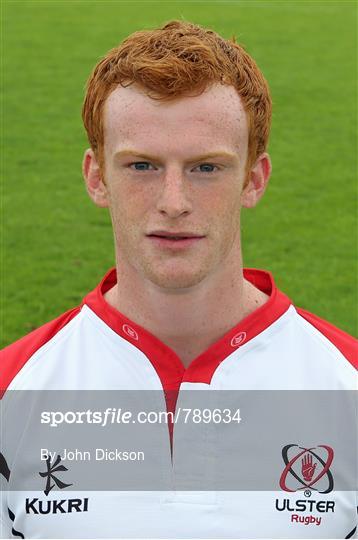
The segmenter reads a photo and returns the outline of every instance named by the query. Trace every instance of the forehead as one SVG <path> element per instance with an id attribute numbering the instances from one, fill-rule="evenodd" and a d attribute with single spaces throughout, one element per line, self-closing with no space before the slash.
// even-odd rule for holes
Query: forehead
<path id="1" fill-rule="evenodd" d="M 119 86 L 107 98 L 104 108 L 104 130 L 105 152 L 111 153 L 125 147 L 133 147 L 151 152 L 151 147 L 158 155 L 158 146 L 165 152 L 172 151 L 179 154 L 189 154 L 197 151 L 208 150 L 212 147 L 235 151 L 247 149 L 248 133 L 247 117 L 240 98 L 234 87 L 225 85 L 216 84 L 203 92 L 200 96 L 182 97 L 169 102 L 165 102 L 148 97 L 142 90 L 134 85 L 124 88 Z"/>

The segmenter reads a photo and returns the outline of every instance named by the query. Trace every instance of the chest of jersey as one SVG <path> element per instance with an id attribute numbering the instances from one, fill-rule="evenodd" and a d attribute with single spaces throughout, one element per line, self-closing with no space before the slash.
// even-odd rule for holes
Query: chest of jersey
<path id="1" fill-rule="evenodd" d="M 99 429 L 89 447 L 74 438 L 56 446 L 54 439 L 43 447 L 49 453 L 41 458 L 41 449 L 29 451 L 30 440 L 35 439 L 31 423 L 25 422 L 15 448 L 4 448 L 5 455 L 11 456 L 11 481 L 5 495 L 12 512 L 14 529 L 28 538 L 180 537 L 185 538 L 331 538 L 347 536 L 354 527 L 356 507 L 355 494 L 347 485 L 350 468 L 345 468 L 347 440 L 340 444 L 336 418 L 334 424 L 328 421 L 337 404 L 327 410 L 323 419 L 313 411 L 308 392 L 338 392 L 355 387 L 351 371 L 343 369 L 337 371 L 335 358 L 322 354 L 321 344 L 313 339 L 303 339 L 308 329 L 297 324 L 290 312 L 245 347 L 237 348 L 221 362 L 210 376 L 195 369 L 185 375 L 169 369 L 167 379 L 163 381 L 150 358 L 139 349 L 116 334 L 86 308 L 81 318 L 41 351 L 42 359 L 34 357 L 14 382 L 11 391 L 34 391 L 41 388 L 67 393 L 66 410 L 86 412 L 85 404 L 74 398 L 79 391 L 105 393 L 102 404 L 92 408 L 104 413 L 110 392 L 138 393 L 135 419 L 140 411 L 174 413 L 167 422 L 147 422 L 137 431 L 117 427 L 118 440 L 107 439 Z M 128 475 L 128 461 L 117 452 L 140 451 L 140 441 L 148 460 L 142 468 L 139 460 Z M 109 461 L 106 480 L 101 482 L 101 465 Z M 346 422 L 354 424 L 354 410 L 346 418 Z M 17 481 L 29 489 L 13 490 Z"/>

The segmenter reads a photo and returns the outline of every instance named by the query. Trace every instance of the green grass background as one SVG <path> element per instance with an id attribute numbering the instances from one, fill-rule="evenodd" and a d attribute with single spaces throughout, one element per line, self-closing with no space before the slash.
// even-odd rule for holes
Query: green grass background
<path id="1" fill-rule="evenodd" d="M 2 1 L 2 80 L 3 84 L 2 167 L 2 242 L 1 257 L 2 345 L 7 344 L 80 302 L 83 295 L 95 286 L 114 260 L 111 228 L 106 210 L 97 209 L 87 197 L 81 175 L 82 154 L 87 145 L 80 114 L 85 82 L 92 68 L 102 55 L 134 30 L 153 27 L 173 18 L 183 18 L 211 27 L 226 37 L 236 36 L 254 57 L 270 82 L 274 105 L 273 124 L 270 147 L 273 164 L 273 173 L 269 189 L 258 207 L 244 212 L 243 221 L 244 262 L 246 266 L 270 269 L 277 283 L 298 306 L 304 307 L 354 335 L 357 329 L 357 292 L 356 131 L 357 125 L 356 94 L 357 82 L 356 61 L 357 3 L 346 1 L 204 1 L 161 2 L 143 1 L 11 1 Z"/>

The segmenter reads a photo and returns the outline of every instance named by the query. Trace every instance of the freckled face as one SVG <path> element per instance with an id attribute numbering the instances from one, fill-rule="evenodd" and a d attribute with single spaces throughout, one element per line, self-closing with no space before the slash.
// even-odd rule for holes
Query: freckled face
<path id="1" fill-rule="evenodd" d="M 248 143 L 247 119 L 239 97 L 232 86 L 214 85 L 199 96 L 183 98 L 167 103 L 151 99 L 135 86 L 119 87 L 111 93 L 106 102 L 104 112 L 105 140 L 104 152 L 105 166 L 104 176 L 108 191 L 108 200 L 114 231 L 118 267 L 132 272 L 164 289 L 181 289 L 191 287 L 225 270 L 240 254 L 240 223 L 241 195 L 245 174 Z M 197 236 L 189 240 L 165 240 L 166 233 L 183 233 Z"/>

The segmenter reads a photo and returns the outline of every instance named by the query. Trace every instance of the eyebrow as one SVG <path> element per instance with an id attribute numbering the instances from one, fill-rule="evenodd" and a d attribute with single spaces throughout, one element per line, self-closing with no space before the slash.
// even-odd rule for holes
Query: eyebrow
<path id="1" fill-rule="evenodd" d="M 151 155 L 141 152 L 139 152 L 133 149 L 124 149 L 119 151 L 114 154 L 114 158 L 118 158 L 128 156 L 130 155 L 139 157 L 145 159 L 159 161 L 162 159 L 157 156 Z M 228 159 L 232 159 L 237 157 L 237 155 L 232 153 L 226 152 L 218 151 L 216 152 L 212 152 L 191 158 L 190 158 L 189 162 L 202 161 L 213 158 L 220 158 L 220 157 Z"/>

